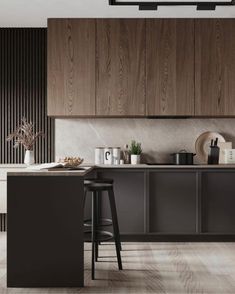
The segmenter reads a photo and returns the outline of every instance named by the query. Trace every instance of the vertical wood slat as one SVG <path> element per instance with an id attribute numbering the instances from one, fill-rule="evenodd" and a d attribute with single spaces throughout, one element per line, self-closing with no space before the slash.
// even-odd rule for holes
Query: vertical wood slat
<path id="1" fill-rule="evenodd" d="M 47 57 L 47 30 L 44 28 L 1 28 L 0 31 L 0 121 L 0 163 L 23 163 L 24 159 L 24 148 L 20 147 L 14 150 L 12 142 L 6 142 L 6 138 L 9 133 L 15 130 L 23 117 L 33 122 L 35 126 L 35 131 L 42 130 L 45 134 L 45 138 L 40 138 L 35 145 L 35 159 L 37 163 L 50 162 L 54 160 L 54 119 L 47 117 L 46 92 L 46 67 Z"/>

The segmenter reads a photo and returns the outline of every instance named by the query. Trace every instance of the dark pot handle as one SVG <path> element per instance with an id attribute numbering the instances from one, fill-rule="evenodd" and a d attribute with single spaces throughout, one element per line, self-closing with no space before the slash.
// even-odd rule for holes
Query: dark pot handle
<path id="1" fill-rule="evenodd" d="M 179 153 L 189 153 L 184 149 L 183 149 L 178 152 Z"/>

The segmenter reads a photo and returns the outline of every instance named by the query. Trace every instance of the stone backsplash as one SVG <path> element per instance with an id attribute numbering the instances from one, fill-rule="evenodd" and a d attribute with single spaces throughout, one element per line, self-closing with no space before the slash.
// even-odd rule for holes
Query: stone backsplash
<path id="1" fill-rule="evenodd" d="M 228 118 L 224 119 L 136 119 L 131 118 L 126 119 L 114 118 L 105 119 L 56 119 L 55 128 L 55 151 L 57 159 L 66 156 L 78 156 L 83 157 L 86 163 L 94 163 L 94 150 L 96 146 L 118 146 L 123 147 L 126 143 L 130 143 L 132 139 L 136 140 L 142 143 L 143 151 L 143 162 L 147 161 L 162 162 L 170 162 L 171 158 L 170 154 L 185 148 L 189 152 L 195 152 L 195 141 L 200 134 L 206 131 L 216 131 L 220 133 L 225 137 L 226 141 L 232 141 L 235 147 L 235 119 Z M 196 162 L 200 161 L 196 157 Z"/>

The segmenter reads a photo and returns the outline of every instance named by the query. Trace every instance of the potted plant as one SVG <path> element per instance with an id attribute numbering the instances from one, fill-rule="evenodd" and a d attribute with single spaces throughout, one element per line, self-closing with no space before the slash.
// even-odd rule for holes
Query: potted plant
<path id="1" fill-rule="evenodd" d="M 40 136 L 44 136 L 45 135 L 41 132 L 34 132 L 34 126 L 31 122 L 27 122 L 26 118 L 23 118 L 21 124 L 16 130 L 7 137 L 7 141 L 11 141 L 14 140 L 14 148 L 17 148 L 20 144 L 24 146 L 25 150 L 26 150 L 25 155 L 24 163 L 28 165 L 34 164 L 35 162 L 34 157 L 34 153 L 33 148 L 36 141 Z"/>
<path id="2" fill-rule="evenodd" d="M 131 160 L 131 164 L 140 164 L 140 157 L 142 152 L 141 143 L 139 143 L 134 140 L 132 140 L 130 148 Z"/>

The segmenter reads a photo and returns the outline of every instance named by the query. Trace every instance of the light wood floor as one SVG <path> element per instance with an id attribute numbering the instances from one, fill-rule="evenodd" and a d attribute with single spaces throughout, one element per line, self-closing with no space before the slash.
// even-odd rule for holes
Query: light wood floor
<path id="1" fill-rule="evenodd" d="M 67 293 L 147 293 L 174 293 L 178 294 L 191 293 L 205 293 L 217 294 L 230 293 L 235 294 L 235 243 L 125 243 L 123 247 L 122 255 L 124 271 L 118 271 L 115 256 L 114 246 L 112 244 L 101 246 L 101 262 L 98 263 L 96 272 L 97 280 L 91 282 L 90 275 L 90 253 L 89 246 L 86 246 L 85 259 L 85 288 L 41 289 L 6 289 L 6 233 L 0 233 L 0 294 L 8 293 L 39 294 L 54 293 L 58 294 Z"/>

